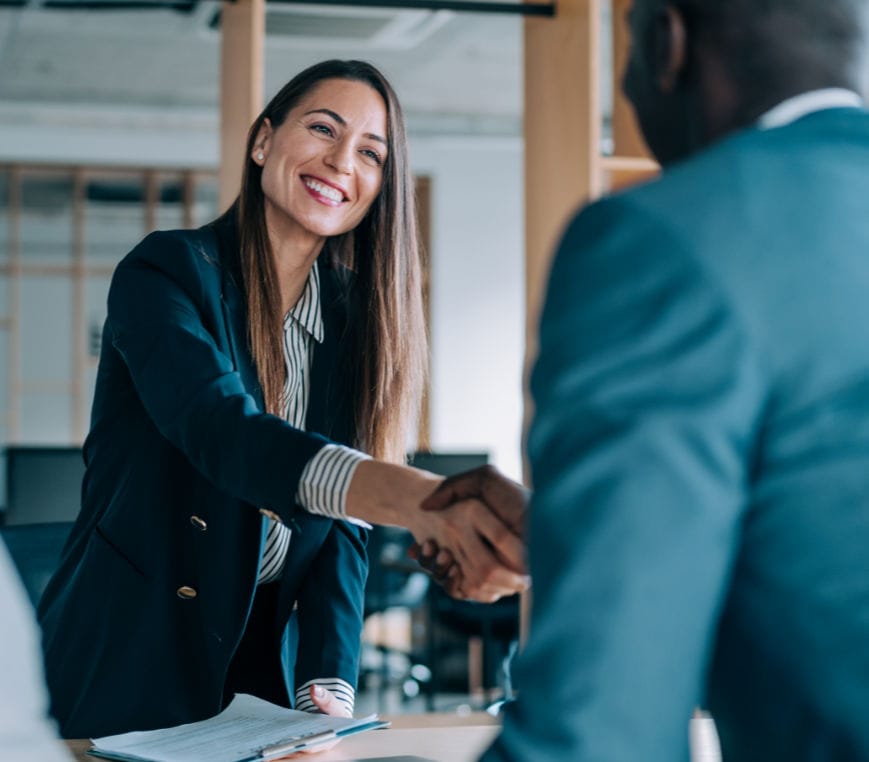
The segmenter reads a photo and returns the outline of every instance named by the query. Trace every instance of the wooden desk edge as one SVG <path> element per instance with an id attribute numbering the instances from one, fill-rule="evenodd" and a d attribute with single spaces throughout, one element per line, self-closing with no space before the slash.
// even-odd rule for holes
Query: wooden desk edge
<path id="1" fill-rule="evenodd" d="M 382 718 L 391 722 L 390 728 L 398 730 L 482 726 L 496 726 L 500 724 L 499 720 L 485 712 L 475 712 L 465 715 L 450 713 L 405 714 L 401 715 L 384 715 Z M 77 762 L 91 762 L 97 758 L 86 754 L 92 745 L 89 739 L 72 739 L 64 742 Z M 311 757 L 313 762 L 317 757 Z"/>

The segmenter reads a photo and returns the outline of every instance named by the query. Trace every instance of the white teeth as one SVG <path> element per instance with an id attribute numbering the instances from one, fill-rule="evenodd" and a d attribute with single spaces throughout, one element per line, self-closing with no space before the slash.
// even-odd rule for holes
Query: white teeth
<path id="1" fill-rule="evenodd" d="M 307 187 L 324 196 L 334 201 L 339 202 L 343 201 L 343 196 L 341 192 L 330 186 L 325 185 L 313 179 L 305 179 L 304 182 Z"/>

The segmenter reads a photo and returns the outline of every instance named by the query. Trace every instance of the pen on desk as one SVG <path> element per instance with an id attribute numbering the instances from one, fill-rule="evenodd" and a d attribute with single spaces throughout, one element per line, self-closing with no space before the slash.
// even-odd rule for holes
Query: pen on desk
<path id="1" fill-rule="evenodd" d="M 330 730 L 308 736 L 303 739 L 299 739 L 285 743 L 264 747 L 259 752 L 259 759 L 264 761 L 277 758 L 287 753 L 298 751 L 323 742 L 336 738 L 337 736 L 334 730 Z"/>

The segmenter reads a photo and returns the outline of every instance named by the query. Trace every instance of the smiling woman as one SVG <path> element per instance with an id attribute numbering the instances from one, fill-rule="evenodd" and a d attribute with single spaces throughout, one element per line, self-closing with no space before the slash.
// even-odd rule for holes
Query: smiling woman
<path id="1" fill-rule="evenodd" d="M 299 297 L 312 264 L 320 254 L 353 272 L 370 306 L 368 324 L 354 320 L 359 345 L 368 349 L 360 359 L 357 389 L 369 391 L 358 402 L 364 447 L 374 455 L 396 461 L 403 458 L 408 429 L 413 425 L 424 378 L 427 352 L 421 300 L 419 259 L 412 179 L 409 168 L 403 116 L 395 92 L 378 71 L 366 63 L 331 61 L 310 68 L 292 80 L 273 99 L 250 128 L 240 204 L 242 259 L 252 317 L 251 335 L 253 352 L 270 412 L 278 412 L 283 391 L 283 343 L 276 322 Z M 262 307 L 262 326 L 257 324 L 255 304 Z"/>
<path id="2" fill-rule="evenodd" d="M 330 79 L 317 86 L 289 113 L 285 121 L 276 127 L 266 118 L 256 137 L 252 161 L 262 167 L 262 186 L 265 199 L 266 223 L 273 236 L 272 251 L 280 249 L 292 257 L 294 251 L 319 251 L 326 237 L 345 233 L 359 224 L 380 191 L 383 177 L 383 165 L 387 151 L 386 106 L 380 94 L 366 84 L 354 81 Z M 284 302 L 294 303 L 293 299 L 283 295 Z M 281 262 L 282 256 L 278 254 L 275 261 Z"/>
<path id="3" fill-rule="evenodd" d="M 402 465 L 405 443 L 417 415 L 427 353 L 422 313 L 416 224 L 403 120 L 394 91 L 375 68 L 359 61 L 325 61 L 299 74 L 275 96 L 249 130 L 241 194 L 228 212 L 204 228 L 153 233 L 122 260 L 112 278 L 89 435 L 84 448 L 86 467 L 80 513 L 59 569 L 39 605 L 52 707 L 65 737 L 90 737 L 192 722 L 216 714 L 240 691 L 300 709 L 346 715 L 353 711 L 367 562 L 367 522 L 406 525 L 420 542 L 430 537 L 452 551 L 461 568 L 464 595 L 488 601 L 526 586 L 520 541 L 478 501 L 439 512 L 423 512 L 419 504 L 440 482 L 434 475 Z"/>

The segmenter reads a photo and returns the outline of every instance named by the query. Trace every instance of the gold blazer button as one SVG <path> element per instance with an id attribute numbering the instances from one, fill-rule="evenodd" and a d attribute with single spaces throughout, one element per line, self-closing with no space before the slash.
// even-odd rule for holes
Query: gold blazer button
<path id="1" fill-rule="evenodd" d="M 282 525 L 283 521 L 279 515 L 272 511 L 267 509 L 260 509 L 260 513 L 271 520 Z"/>
<path id="2" fill-rule="evenodd" d="M 182 586 L 177 589 L 176 593 L 179 597 L 183 599 L 193 599 L 198 595 L 197 591 L 193 588 L 189 586 Z"/>
<path id="3" fill-rule="evenodd" d="M 205 532 L 207 529 L 207 523 L 203 519 L 193 514 L 190 518 L 190 522 L 193 526 L 201 531 Z"/>

